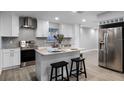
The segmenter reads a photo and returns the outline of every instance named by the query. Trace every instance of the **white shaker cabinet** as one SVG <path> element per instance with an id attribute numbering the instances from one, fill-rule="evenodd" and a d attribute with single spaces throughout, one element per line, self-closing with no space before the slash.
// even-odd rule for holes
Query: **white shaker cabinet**
<path id="1" fill-rule="evenodd" d="M 1 36 L 6 37 L 18 37 L 19 35 L 19 17 L 13 14 L 4 13 L 0 13 L 0 24 Z"/>
<path id="2" fill-rule="evenodd" d="M 3 49 L 2 52 L 2 68 L 5 69 L 9 68 L 20 65 L 20 49 L 18 48 L 14 49 Z"/>
<path id="3" fill-rule="evenodd" d="M 72 25 L 68 24 L 60 24 L 59 29 L 60 33 L 65 35 L 63 36 L 66 37 L 72 38 L 72 33 L 73 35 L 72 30 L 73 32 L 72 27 Z"/>
<path id="4" fill-rule="evenodd" d="M 38 19 L 37 22 L 37 28 L 36 33 L 36 37 L 48 37 L 49 27 L 49 21 L 45 21 Z"/>

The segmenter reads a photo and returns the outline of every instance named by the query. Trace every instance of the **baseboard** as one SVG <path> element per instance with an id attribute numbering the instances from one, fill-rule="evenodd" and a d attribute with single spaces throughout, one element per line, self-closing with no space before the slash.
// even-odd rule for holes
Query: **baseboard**
<path id="1" fill-rule="evenodd" d="M 90 52 L 97 51 L 99 50 L 97 49 L 90 49 L 82 51 L 82 53 Z"/>
<path id="2" fill-rule="evenodd" d="M 8 70 L 18 68 L 20 68 L 20 65 L 16 65 L 18 66 L 14 66 L 3 68 L 1 69 L 3 70 Z"/>

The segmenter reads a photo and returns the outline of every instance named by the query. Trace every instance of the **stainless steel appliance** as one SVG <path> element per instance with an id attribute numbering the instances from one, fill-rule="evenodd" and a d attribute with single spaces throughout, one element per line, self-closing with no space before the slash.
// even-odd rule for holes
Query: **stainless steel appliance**
<path id="1" fill-rule="evenodd" d="M 100 66 L 111 69 L 116 71 L 123 72 L 123 36 L 122 38 L 123 32 L 123 28 L 122 26 L 124 23 L 119 23 L 121 24 L 115 24 L 111 25 L 113 24 L 110 25 L 100 26 L 99 35 L 99 66 Z"/>
<path id="2" fill-rule="evenodd" d="M 35 48 L 35 41 L 33 40 L 27 41 L 23 40 L 19 42 L 19 46 L 23 49 L 31 48 Z"/>
<path id="3" fill-rule="evenodd" d="M 35 29 L 37 28 L 37 19 L 36 18 L 28 17 L 21 17 L 19 18 L 20 28 L 22 28 Z"/>
<path id="4" fill-rule="evenodd" d="M 36 45 L 35 47 L 35 41 L 33 40 L 26 41 L 24 40 L 19 42 L 21 49 L 21 66 L 32 65 L 30 64 L 35 64 L 35 49 Z"/>

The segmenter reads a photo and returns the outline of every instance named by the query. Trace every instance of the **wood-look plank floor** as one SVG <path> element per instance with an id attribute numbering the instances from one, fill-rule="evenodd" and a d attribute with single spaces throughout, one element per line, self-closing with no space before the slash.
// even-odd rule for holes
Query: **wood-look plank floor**
<path id="1" fill-rule="evenodd" d="M 87 73 L 88 78 L 85 78 L 84 75 L 81 75 L 80 77 L 80 81 L 123 81 L 124 79 L 124 73 L 120 73 L 116 72 L 103 68 L 102 68 L 98 66 L 98 62 L 97 58 L 98 60 L 97 52 L 91 52 L 87 53 L 84 53 L 84 57 L 86 58 L 86 62 L 85 60 Z M 35 67 L 33 64 L 32 66 L 28 66 L 26 67 L 20 68 L 9 70 L 3 71 L 1 75 L 0 76 L 0 81 L 36 81 Z M 72 81 L 74 81 L 77 79 L 74 77 L 70 77 L 71 82 Z"/>

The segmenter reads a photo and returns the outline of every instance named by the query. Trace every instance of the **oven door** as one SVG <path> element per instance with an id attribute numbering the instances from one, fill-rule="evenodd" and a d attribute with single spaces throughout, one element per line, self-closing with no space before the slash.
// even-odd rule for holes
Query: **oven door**
<path id="1" fill-rule="evenodd" d="M 22 64 L 24 62 L 32 61 L 35 61 L 35 50 L 33 49 L 31 50 L 21 50 L 21 60 Z"/>

